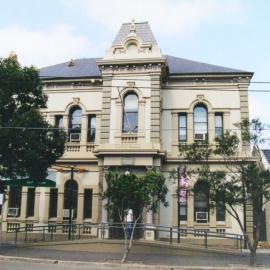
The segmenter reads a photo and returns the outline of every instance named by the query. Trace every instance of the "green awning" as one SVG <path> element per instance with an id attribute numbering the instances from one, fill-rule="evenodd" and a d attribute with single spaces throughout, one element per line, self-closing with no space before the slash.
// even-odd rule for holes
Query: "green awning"
<path id="1" fill-rule="evenodd" d="M 35 183 L 34 180 L 33 180 L 29 178 L 23 178 L 23 179 L 5 180 L 2 181 L 2 182 L 4 186 L 19 186 L 36 187 L 56 187 L 56 185 L 55 181 L 49 180 L 50 179 L 45 179 L 41 181 L 39 181 Z"/>

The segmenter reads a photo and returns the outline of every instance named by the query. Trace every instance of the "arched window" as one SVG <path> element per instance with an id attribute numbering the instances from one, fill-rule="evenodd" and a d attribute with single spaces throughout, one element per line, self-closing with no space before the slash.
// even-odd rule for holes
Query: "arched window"
<path id="1" fill-rule="evenodd" d="M 82 110 L 80 107 L 76 106 L 72 108 L 71 109 L 69 115 L 69 137 L 70 141 L 80 141 L 82 117 Z"/>
<path id="2" fill-rule="evenodd" d="M 124 133 L 131 132 L 138 132 L 138 99 L 137 95 L 133 93 L 128 93 L 124 98 L 123 120 L 123 125 L 122 130 Z"/>
<path id="3" fill-rule="evenodd" d="M 197 105 L 194 109 L 194 140 L 208 140 L 208 115 L 207 108 L 203 105 Z"/>
<path id="4" fill-rule="evenodd" d="M 73 215 L 72 215 L 74 219 L 77 217 L 77 211 L 78 193 L 78 185 L 76 181 L 74 180 L 69 180 L 65 183 L 64 190 L 64 209 L 67 210 L 72 209 Z"/>
<path id="5" fill-rule="evenodd" d="M 194 189 L 194 220 L 200 223 L 204 223 L 208 222 L 209 218 L 209 188 L 207 183 L 203 181 L 199 181 L 195 184 Z"/>

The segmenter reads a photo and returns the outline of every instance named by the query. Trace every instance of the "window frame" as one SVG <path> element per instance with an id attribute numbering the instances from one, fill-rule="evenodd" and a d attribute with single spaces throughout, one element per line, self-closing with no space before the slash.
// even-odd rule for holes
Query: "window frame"
<path id="1" fill-rule="evenodd" d="M 223 113 L 221 112 L 216 112 L 215 115 L 215 138 L 219 138 L 223 136 L 224 134 L 224 120 Z M 221 126 L 217 126 L 217 117 L 221 117 Z M 217 134 L 217 130 L 221 130 L 221 134 Z"/>
<path id="2" fill-rule="evenodd" d="M 81 134 L 82 132 L 82 125 L 83 111 L 81 107 L 79 106 L 74 106 L 69 110 L 68 121 L 68 141 L 70 141 L 70 134 L 72 133 Z M 73 114 L 78 110 L 80 110 L 81 111 L 79 124 L 73 124 L 74 119 L 80 117 L 74 117 Z M 80 140 L 81 142 L 81 137 Z"/>
<path id="3" fill-rule="evenodd" d="M 178 141 L 181 143 L 183 143 L 187 142 L 187 123 L 188 125 L 187 120 L 187 114 L 188 113 L 182 112 L 178 114 Z M 182 127 L 181 124 L 181 120 L 180 122 L 181 117 L 184 117 L 185 119 L 185 126 Z M 184 141 L 182 138 L 181 140 L 181 130 L 185 130 L 185 137 Z"/>
<path id="4" fill-rule="evenodd" d="M 206 137 L 201 140 L 203 140 L 208 141 L 209 133 L 209 129 L 208 131 L 209 126 L 208 111 L 208 109 L 206 105 L 200 103 L 195 106 L 194 105 L 193 112 L 193 133 L 194 141 L 202 141 L 198 139 L 195 139 L 195 135 L 198 134 L 202 134 Z M 196 111 L 198 108 L 202 108 L 204 109 L 206 114 L 205 121 L 198 121 L 197 119 L 199 118 Z M 196 126 L 201 124 L 201 125 L 205 125 L 205 127 L 206 133 L 203 133 L 202 131 L 196 132 Z"/>
<path id="5" fill-rule="evenodd" d="M 122 133 L 138 133 L 138 129 L 139 129 L 138 125 L 139 115 L 139 99 L 138 95 L 134 92 L 131 91 L 126 94 L 125 95 L 123 99 L 123 103 L 122 118 Z M 126 100 L 128 96 L 132 96 L 136 96 L 137 100 L 137 108 L 135 109 L 126 109 Z M 127 123 L 131 123 L 126 119 L 128 119 L 128 115 L 132 115 L 130 114 L 135 114 L 136 116 L 136 123 L 137 125 L 131 130 L 125 129 L 128 128 L 128 124 L 127 127 L 125 126 L 127 120 Z"/>
<path id="6" fill-rule="evenodd" d="M 48 217 L 51 218 L 57 218 L 58 202 L 58 188 L 50 188 L 49 203 L 49 210 Z"/>
<path id="7" fill-rule="evenodd" d="M 36 189 L 33 187 L 29 187 L 27 191 L 27 195 L 26 210 L 26 215 L 27 219 L 29 217 L 34 217 L 35 213 L 35 199 Z"/>
<path id="8" fill-rule="evenodd" d="M 84 190 L 84 200 L 83 215 L 83 219 L 92 219 L 93 209 L 92 210 L 93 206 L 93 189 L 87 188 L 85 189 Z M 86 197 L 86 193 L 89 192 L 90 190 L 90 196 L 88 197 Z M 89 201 L 86 200 L 89 199 Z M 86 204 L 89 203 L 89 205 Z"/>
<path id="9" fill-rule="evenodd" d="M 73 219 L 75 219 L 77 218 L 78 206 L 78 194 L 79 188 L 78 184 L 75 180 L 71 180 L 66 181 L 64 185 L 64 196 L 63 205 L 63 209 L 70 209 L 70 205 L 71 207 L 71 209 L 74 210 Z M 70 201 L 71 199 L 71 192 L 73 193 L 72 196 L 72 201 Z M 69 185 L 71 186 L 68 186 Z"/>
<path id="10" fill-rule="evenodd" d="M 196 182 L 194 186 L 194 221 L 198 223 L 205 223 L 209 222 L 210 218 L 209 214 L 210 210 L 210 200 L 209 191 L 209 187 L 207 183 L 201 180 L 200 180 Z M 208 214 L 208 219 L 207 221 L 201 220 L 203 221 L 197 221 L 196 218 L 196 213 L 198 212 L 207 212 Z M 202 195 L 205 191 L 205 194 L 204 195 L 206 199 L 204 201 L 201 197 L 198 201 L 198 196 L 199 196 L 201 192 Z M 207 204 L 206 205 L 205 207 L 201 207 L 195 204 L 201 203 L 203 202 Z M 201 189 L 200 193 L 198 192 L 199 190 L 200 187 Z"/>
<path id="11" fill-rule="evenodd" d="M 87 135 L 87 142 L 90 143 L 94 143 L 96 140 L 96 115 L 94 114 L 89 114 L 88 117 Z M 92 124 L 92 120 L 95 119 L 95 126 L 93 129 Z M 94 130 L 94 134 L 93 132 Z"/>

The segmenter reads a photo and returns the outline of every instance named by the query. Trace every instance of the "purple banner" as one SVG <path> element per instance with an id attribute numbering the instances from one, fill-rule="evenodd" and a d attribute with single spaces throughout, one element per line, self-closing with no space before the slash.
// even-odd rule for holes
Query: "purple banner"
<path id="1" fill-rule="evenodd" d="M 186 203 L 187 199 L 188 183 L 188 179 L 187 175 L 186 166 L 184 166 L 180 168 L 180 172 L 179 191 L 179 202 L 182 203 Z"/>

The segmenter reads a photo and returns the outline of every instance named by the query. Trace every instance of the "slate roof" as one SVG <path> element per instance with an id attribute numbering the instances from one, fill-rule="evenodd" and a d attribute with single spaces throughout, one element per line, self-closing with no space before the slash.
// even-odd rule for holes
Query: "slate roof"
<path id="1" fill-rule="evenodd" d="M 228 73 L 249 73 L 249 72 L 241 70 L 234 69 L 221 66 L 214 65 L 201 62 L 194 61 L 182 58 L 174 57 L 175 56 L 166 55 L 167 60 L 169 69 L 169 74 L 207 74 Z"/>
<path id="2" fill-rule="evenodd" d="M 157 45 L 157 42 L 155 38 L 148 22 L 143 22 L 139 23 L 135 23 L 136 27 L 136 33 L 143 42 L 144 43 L 151 43 L 155 45 Z M 128 37 L 127 36 L 130 32 L 130 27 L 131 23 L 123 23 L 115 39 L 112 44 L 113 46 L 121 44 L 124 38 Z"/>
<path id="3" fill-rule="evenodd" d="M 71 78 L 100 77 L 100 72 L 98 66 L 96 62 L 100 58 L 84 58 L 82 59 L 78 59 L 74 60 L 74 65 L 70 66 L 69 65 L 70 61 L 68 62 L 58 64 L 46 67 L 40 69 L 40 75 L 41 79 L 60 78 Z"/>
<path id="4" fill-rule="evenodd" d="M 270 164 L 270 149 L 265 150 L 267 149 L 261 151 L 263 152 L 263 153 L 268 162 L 269 166 Z"/>
<path id="5" fill-rule="evenodd" d="M 69 62 L 62 63 L 46 67 L 40 69 L 40 75 L 41 79 L 59 78 L 83 78 L 100 77 L 101 75 L 96 61 L 101 58 L 84 58 L 74 60 L 74 66 L 69 66 Z M 189 60 L 172 56 L 166 55 L 169 72 L 169 74 L 178 74 L 182 75 L 187 74 L 221 74 L 246 73 L 250 73 L 250 72 L 213 65 Z"/>

